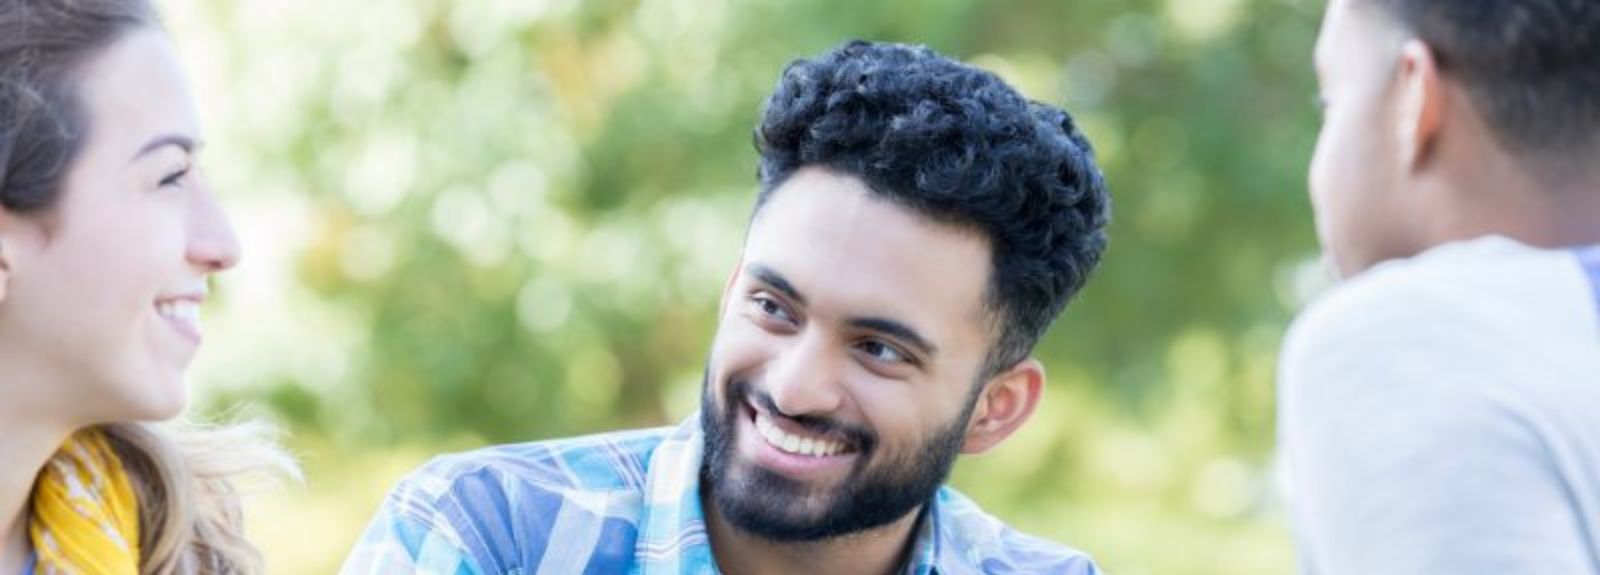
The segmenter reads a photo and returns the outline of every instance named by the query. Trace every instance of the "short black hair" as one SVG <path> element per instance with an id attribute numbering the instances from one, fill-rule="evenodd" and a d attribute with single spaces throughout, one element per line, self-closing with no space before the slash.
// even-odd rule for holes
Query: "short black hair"
<path id="1" fill-rule="evenodd" d="M 1360 0 L 1381 6 L 1404 28 L 1431 47 L 1442 71 L 1458 77 L 1502 144 L 1516 152 L 1589 161 L 1600 142 L 1600 4 L 1591 0 Z"/>
<path id="2" fill-rule="evenodd" d="M 1110 199 L 1091 146 L 1065 111 L 1028 100 L 992 73 L 948 59 L 925 47 L 855 40 L 818 56 L 790 63 L 767 101 L 755 135 L 761 188 L 754 211 L 758 214 L 775 189 L 802 167 L 815 166 L 861 179 L 873 194 L 937 221 L 975 229 L 988 238 L 992 252 L 986 304 L 998 330 L 985 364 L 985 378 L 1026 358 L 1046 329 L 1096 268 L 1107 243 Z"/>

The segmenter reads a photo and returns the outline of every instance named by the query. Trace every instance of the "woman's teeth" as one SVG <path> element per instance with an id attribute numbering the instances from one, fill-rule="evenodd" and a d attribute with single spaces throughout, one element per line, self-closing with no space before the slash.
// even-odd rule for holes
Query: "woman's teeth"
<path id="1" fill-rule="evenodd" d="M 198 324 L 200 311 L 199 306 L 196 302 L 185 300 L 160 301 L 156 305 L 156 311 L 162 316 L 191 324 Z"/>

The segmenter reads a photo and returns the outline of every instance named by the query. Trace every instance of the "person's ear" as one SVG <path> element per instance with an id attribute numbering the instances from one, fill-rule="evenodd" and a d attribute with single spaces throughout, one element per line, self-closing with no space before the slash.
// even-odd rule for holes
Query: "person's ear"
<path id="1" fill-rule="evenodd" d="M 1410 39 L 1401 46 L 1399 70 L 1399 103 L 1397 128 L 1403 165 L 1414 168 L 1423 163 L 1440 136 L 1446 108 L 1446 95 L 1436 57 L 1431 48 L 1420 40 Z"/>
<path id="2" fill-rule="evenodd" d="M 969 421 L 962 453 L 973 454 L 985 452 L 1002 442 L 1018 429 L 1030 418 L 1042 397 L 1045 380 L 1044 366 L 1037 359 L 1029 358 L 993 377 L 985 383 Z"/>
<path id="3" fill-rule="evenodd" d="M 11 273 L 11 266 L 4 239 L 0 237 L 0 304 L 4 303 L 7 297 Z"/>

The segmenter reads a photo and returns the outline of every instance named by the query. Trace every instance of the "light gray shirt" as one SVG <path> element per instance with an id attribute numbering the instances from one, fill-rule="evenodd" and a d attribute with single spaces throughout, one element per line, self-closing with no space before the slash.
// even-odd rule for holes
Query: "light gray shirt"
<path id="1" fill-rule="evenodd" d="M 1600 310 L 1600 250 L 1539 250 L 1495 236 L 1439 247 L 1413 258 L 1380 265 L 1333 290 L 1299 317 L 1286 340 L 1280 364 L 1279 431 L 1280 455 L 1303 572 L 1319 574 L 1533 574 L 1600 575 Z"/>

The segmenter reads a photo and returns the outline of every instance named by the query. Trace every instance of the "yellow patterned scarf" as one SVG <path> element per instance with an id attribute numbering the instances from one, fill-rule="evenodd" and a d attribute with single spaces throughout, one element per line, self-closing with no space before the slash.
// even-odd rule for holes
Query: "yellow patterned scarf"
<path id="1" fill-rule="evenodd" d="M 37 572 L 42 575 L 137 575 L 139 566 L 137 499 L 120 460 L 101 431 L 91 428 L 78 432 L 69 438 L 44 467 L 34 487 L 29 535 L 37 555 Z"/>

